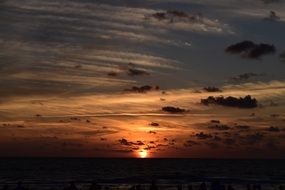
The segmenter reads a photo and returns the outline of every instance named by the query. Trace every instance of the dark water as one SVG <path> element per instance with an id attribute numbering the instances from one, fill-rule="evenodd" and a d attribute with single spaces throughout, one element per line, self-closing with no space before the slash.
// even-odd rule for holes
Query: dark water
<path id="1" fill-rule="evenodd" d="M 43 184 L 47 185 L 56 184 L 65 184 L 69 181 L 74 180 L 80 184 L 88 183 L 94 180 L 106 184 L 117 184 L 148 183 L 153 179 L 157 179 L 160 184 L 174 184 L 181 183 L 185 184 L 193 182 L 210 181 L 217 178 L 225 183 L 242 184 L 249 183 L 261 183 L 280 184 L 285 182 L 285 160 L 216 160 L 194 159 L 107 159 L 89 158 L 87 159 L 77 158 L 3 158 L 0 161 L 0 183 L 5 183 L 12 184 L 20 180 L 27 184 Z"/>

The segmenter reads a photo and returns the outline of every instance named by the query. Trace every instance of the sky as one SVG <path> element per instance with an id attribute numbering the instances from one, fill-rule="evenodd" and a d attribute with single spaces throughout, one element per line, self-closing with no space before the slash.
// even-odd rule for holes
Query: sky
<path id="1" fill-rule="evenodd" d="M 181 158 L 285 158 L 285 4 L 284 0 L 105 0 L 0 0 L 0 156 L 14 157 L 146 157 L 151 158 L 162 157 Z"/>

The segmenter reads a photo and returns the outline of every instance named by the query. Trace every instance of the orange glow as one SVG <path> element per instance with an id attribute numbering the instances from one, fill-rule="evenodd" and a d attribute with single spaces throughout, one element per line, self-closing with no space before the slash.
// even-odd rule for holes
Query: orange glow
<path id="1" fill-rule="evenodd" d="M 140 150 L 138 153 L 140 158 L 146 158 L 148 156 L 148 152 L 145 150 Z"/>

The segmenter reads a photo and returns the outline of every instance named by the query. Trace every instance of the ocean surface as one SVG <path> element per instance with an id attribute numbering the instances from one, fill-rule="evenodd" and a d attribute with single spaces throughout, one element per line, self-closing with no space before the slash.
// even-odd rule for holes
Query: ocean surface
<path id="1" fill-rule="evenodd" d="M 200 159 L 121 159 L 99 158 L 0 158 L 0 185 L 7 184 L 13 187 L 18 181 L 22 181 L 24 184 L 32 189 L 43 188 L 60 188 L 66 186 L 70 181 L 74 181 L 81 187 L 87 187 L 93 180 L 103 185 L 107 185 L 119 188 L 127 187 L 132 184 L 145 184 L 146 187 L 154 178 L 159 185 L 171 187 L 180 184 L 186 185 L 189 184 L 198 184 L 203 181 L 208 183 L 217 179 L 226 184 L 235 184 L 235 186 L 244 186 L 248 183 L 254 184 L 257 183 L 272 187 L 266 189 L 276 189 L 276 186 L 285 183 L 285 160 L 242 160 Z"/>

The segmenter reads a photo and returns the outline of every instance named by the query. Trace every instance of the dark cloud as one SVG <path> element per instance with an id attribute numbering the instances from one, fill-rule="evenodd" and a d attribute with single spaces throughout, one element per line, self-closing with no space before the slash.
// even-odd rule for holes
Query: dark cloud
<path id="1" fill-rule="evenodd" d="M 144 69 L 140 68 L 137 68 L 139 67 L 135 64 L 133 63 L 129 63 L 127 64 L 129 65 L 120 67 L 122 71 L 127 73 L 127 75 L 132 76 L 138 76 L 149 75 L 151 74 Z"/>
<path id="2" fill-rule="evenodd" d="M 77 132 L 80 134 L 86 137 L 98 136 L 108 134 L 112 134 L 118 132 L 114 130 L 86 130 L 88 131 L 83 131 Z"/>
<path id="3" fill-rule="evenodd" d="M 77 117 L 71 117 L 70 120 L 75 121 L 80 121 L 81 119 Z"/>
<path id="4" fill-rule="evenodd" d="M 153 131 L 149 131 L 150 134 L 157 134 L 157 132 Z"/>
<path id="5" fill-rule="evenodd" d="M 231 77 L 231 81 L 232 80 L 236 82 L 241 82 L 250 80 L 252 78 L 263 76 L 264 76 L 264 74 L 250 73 L 243 73 L 245 74 L 236 75 L 238 76 Z"/>
<path id="6" fill-rule="evenodd" d="M 218 125 L 219 124 L 215 125 L 208 126 L 209 129 L 219 130 L 223 131 L 221 130 L 228 130 L 233 129 L 227 125 L 222 125 L 224 124 Z"/>
<path id="7" fill-rule="evenodd" d="M 245 41 L 238 43 L 228 46 L 225 51 L 228 53 L 240 53 L 251 50 L 251 49 L 255 48 L 255 43 L 254 43 L 251 41 Z"/>
<path id="8" fill-rule="evenodd" d="M 254 134 L 249 134 L 244 137 L 243 138 L 243 139 L 245 142 L 246 143 L 249 145 L 255 144 L 260 142 L 264 139 L 264 135 L 261 133 L 258 132 Z"/>
<path id="9" fill-rule="evenodd" d="M 73 67 L 76 69 L 82 69 L 82 65 L 78 64 Z"/>
<path id="10" fill-rule="evenodd" d="M 250 126 L 246 125 L 236 125 L 234 126 L 236 129 L 243 130 L 247 130 L 251 128 Z"/>
<path id="11" fill-rule="evenodd" d="M 163 20 L 166 19 L 166 13 L 162 12 L 156 12 L 158 13 L 154 13 L 152 16 L 157 19 L 159 20 Z"/>
<path id="12" fill-rule="evenodd" d="M 274 54 L 276 51 L 276 49 L 274 45 L 264 44 L 258 44 L 260 45 L 256 45 L 256 47 L 250 51 L 247 55 L 248 58 L 251 58 L 256 59 L 264 55 L 269 54 Z"/>
<path id="13" fill-rule="evenodd" d="M 136 145 L 140 145 L 138 146 L 145 145 L 142 141 L 138 141 L 132 144 Z"/>
<path id="14" fill-rule="evenodd" d="M 222 140 L 222 138 L 218 136 L 217 135 L 213 136 L 209 134 L 200 133 L 199 135 L 199 139 L 208 140 L 204 142 L 204 144 L 212 148 L 218 148 L 220 147 L 220 143 Z M 197 137 L 197 134 L 196 135 Z"/>
<path id="15" fill-rule="evenodd" d="M 271 127 L 266 128 L 265 130 L 269 132 L 280 132 L 280 129 L 277 127 L 269 126 Z"/>
<path id="16" fill-rule="evenodd" d="M 276 49 L 274 45 L 264 44 L 266 43 L 256 44 L 251 41 L 244 41 L 242 42 L 228 46 L 225 50 L 226 53 L 236 54 L 240 54 L 243 57 L 253 59 L 257 59 L 264 55 L 269 54 L 274 54 L 276 51 Z"/>
<path id="17" fill-rule="evenodd" d="M 222 92 L 222 90 L 216 87 L 206 87 L 202 89 L 208 92 Z"/>
<path id="18" fill-rule="evenodd" d="M 7 127 L 12 128 L 12 127 L 15 128 L 13 127 L 18 128 L 25 128 L 25 126 L 23 125 L 16 125 L 7 123 L 3 123 L 1 126 L 4 128 L 9 128 Z"/>
<path id="19" fill-rule="evenodd" d="M 166 106 L 167 107 L 163 107 L 162 110 L 162 111 L 170 113 L 182 113 L 186 112 L 186 110 L 178 107 Z"/>
<path id="20" fill-rule="evenodd" d="M 201 140 L 207 139 L 211 139 L 213 136 L 210 134 L 206 134 L 203 132 L 199 132 L 201 133 L 197 133 L 195 136 L 199 139 L 203 139 Z"/>
<path id="21" fill-rule="evenodd" d="M 149 146 L 149 145 L 145 147 L 144 150 L 148 150 L 155 149 L 157 147 L 155 146 Z"/>
<path id="22" fill-rule="evenodd" d="M 119 140 L 119 143 L 126 146 L 131 146 L 132 144 L 132 143 L 123 138 Z"/>
<path id="23" fill-rule="evenodd" d="M 230 96 L 225 98 L 225 97 L 222 96 L 218 97 L 209 96 L 207 99 L 201 99 L 201 103 L 204 105 L 214 104 L 219 105 L 231 107 L 244 108 L 253 108 L 257 107 L 257 100 L 249 95 L 242 98 L 243 97 L 238 98 Z"/>
<path id="24" fill-rule="evenodd" d="M 188 17 L 188 14 L 182 11 L 173 10 L 169 10 L 168 9 L 167 14 L 172 15 L 176 17 Z"/>
<path id="25" fill-rule="evenodd" d="M 115 77 L 119 75 L 118 74 L 117 72 L 110 72 L 106 74 L 111 77 Z"/>
<path id="26" fill-rule="evenodd" d="M 168 147 L 170 145 L 166 144 L 157 144 L 157 147 Z"/>
<path id="27" fill-rule="evenodd" d="M 160 89 L 159 86 L 157 86 L 153 87 L 148 85 L 145 85 L 140 87 L 134 86 L 130 89 L 125 89 L 124 91 L 130 92 L 141 93 L 146 93 L 153 90 L 158 90 Z"/>
<path id="28" fill-rule="evenodd" d="M 187 140 L 184 144 L 185 147 L 193 147 L 191 146 L 199 145 L 199 143 L 195 141 L 191 140 Z"/>
<path id="29" fill-rule="evenodd" d="M 127 139 L 123 138 L 119 140 L 119 142 L 121 145 L 130 146 L 136 145 L 134 146 L 139 146 L 146 145 L 141 141 L 139 141 L 139 140 L 135 142 L 129 141 Z"/>
<path id="30" fill-rule="evenodd" d="M 129 68 L 128 70 L 128 74 L 129 76 L 144 75 L 149 75 L 151 74 L 146 71 L 141 69 Z"/>
<path id="31" fill-rule="evenodd" d="M 212 120 L 209 122 L 214 123 L 220 123 L 220 120 Z"/>
<path id="32" fill-rule="evenodd" d="M 164 142 L 168 142 L 167 146 L 174 146 L 176 144 L 176 140 L 174 139 L 170 139 L 164 138 Z"/>
<path id="33" fill-rule="evenodd" d="M 159 123 L 153 122 L 152 122 L 148 125 L 152 126 L 157 127 L 159 126 Z"/>
<path id="34" fill-rule="evenodd" d="M 279 117 L 281 115 L 277 114 L 270 114 L 270 117 L 275 118 Z"/>
<path id="35" fill-rule="evenodd" d="M 156 19 L 157 20 L 162 21 L 166 21 L 171 24 L 171 23 L 180 22 L 185 22 L 198 23 L 202 23 L 204 22 L 204 18 L 202 14 L 201 13 L 191 14 L 187 14 L 186 12 L 174 10 L 166 10 L 168 11 L 158 12 L 151 15 L 150 16 L 151 17 Z M 147 20 L 149 16 L 145 16 Z"/>

